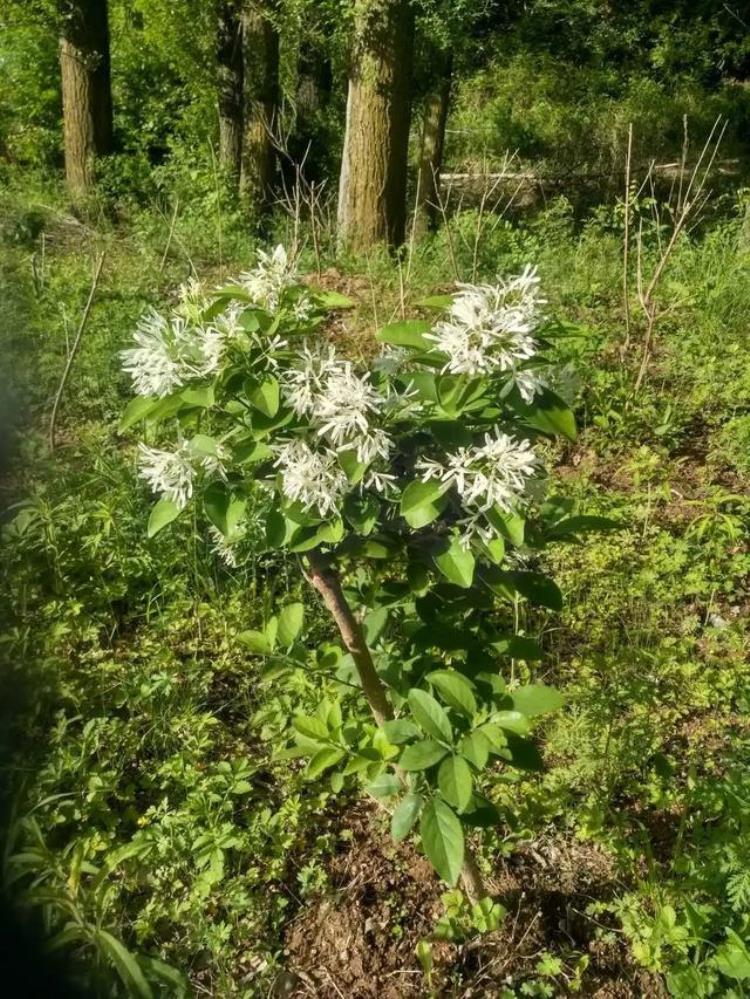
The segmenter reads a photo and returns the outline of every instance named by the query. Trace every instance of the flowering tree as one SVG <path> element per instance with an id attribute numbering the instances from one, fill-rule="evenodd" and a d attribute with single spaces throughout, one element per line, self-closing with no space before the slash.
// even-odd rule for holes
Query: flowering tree
<path id="1" fill-rule="evenodd" d="M 314 716 L 294 719 L 295 753 L 307 755 L 310 778 L 330 770 L 335 791 L 348 780 L 360 781 L 391 810 L 393 837 L 403 840 L 418 823 L 423 849 L 440 875 L 452 885 L 461 877 L 472 902 L 486 895 L 466 839 L 470 829 L 500 820 L 482 792 L 482 773 L 491 761 L 528 768 L 540 764 L 530 733 L 534 718 L 562 703 L 557 690 L 540 684 L 505 684 L 502 660 L 535 660 L 542 655 L 535 641 L 512 631 L 519 599 L 557 610 L 562 598 L 554 582 L 524 566 L 548 538 L 572 537 L 597 521 L 540 507 L 545 480 L 538 444 L 558 434 L 575 437 L 574 417 L 545 381 L 547 340 L 539 281 L 533 269 L 493 286 L 459 286 L 456 295 L 423 302 L 441 316 L 435 322 L 419 319 L 390 324 L 378 333 L 384 350 L 367 372 L 342 357 L 316 332 L 330 309 L 348 304 L 341 296 L 314 291 L 301 283 L 282 246 L 270 254 L 260 253 L 256 268 L 208 296 L 191 284 L 170 316 L 145 315 L 123 360 L 137 393 L 122 423 L 174 421 L 178 440 L 169 450 L 139 445 L 141 475 L 160 497 L 150 516 L 151 536 L 179 516 L 192 500 L 201 504 L 224 556 L 231 562 L 250 512 L 264 505 L 267 548 L 297 553 L 301 570 L 321 597 L 339 632 L 341 643 L 314 652 L 313 664 L 359 696 L 324 701 Z M 259 655 L 304 663 L 302 605 L 293 603 L 242 639 Z"/>

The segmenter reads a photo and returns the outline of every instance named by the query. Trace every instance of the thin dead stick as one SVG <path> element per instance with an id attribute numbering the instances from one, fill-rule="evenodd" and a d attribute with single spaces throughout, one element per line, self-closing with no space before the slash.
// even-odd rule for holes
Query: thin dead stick
<path id="1" fill-rule="evenodd" d="M 179 198 L 176 197 L 167 240 L 165 246 L 158 271 L 159 274 L 162 274 L 166 263 L 167 258 L 174 234 L 177 218 L 179 203 Z"/>
<path id="2" fill-rule="evenodd" d="M 56 394 L 50 419 L 49 432 L 48 438 L 50 450 L 53 451 L 55 447 L 55 432 L 57 416 L 62 396 L 87 322 L 99 280 L 103 265 L 105 253 L 101 252 L 98 258 L 90 291 L 81 319 L 75 339 L 69 352 L 65 368 Z"/>
<path id="3" fill-rule="evenodd" d="M 652 348 L 654 329 L 661 314 L 654 296 L 669 261 L 680 237 L 687 226 L 688 220 L 700 215 L 708 197 L 705 187 L 727 127 L 727 121 L 718 116 L 712 128 L 689 179 L 684 195 L 680 192 L 682 203 L 675 217 L 671 235 L 666 247 L 662 248 L 660 233 L 661 227 L 661 217 L 654 198 L 654 216 L 659 247 L 659 258 L 645 290 L 640 290 L 643 286 L 643 275 L 639 273 L 639 297 L 646 324 L 641 360 L 633 391 L 637 394 L 646 375 Z M 639 245 L 639 271 L 642 259 Z M 686 144 L 682 153 L 686 156 Z"/>
<path id="4" fill-rule="evenodd" d="M 625 175 L 625 204 L 623 250 L 623 279 L 622 283 L 625 327 L 625 339 L 621 353 L 624 357 L 629 347 L 631 332 L 631 323 L 628 274 L 629 267 L 630 205 L 630 185 L 632 154 L 633 126 L 630 122 L 628 132 L 628 140 Z"/>

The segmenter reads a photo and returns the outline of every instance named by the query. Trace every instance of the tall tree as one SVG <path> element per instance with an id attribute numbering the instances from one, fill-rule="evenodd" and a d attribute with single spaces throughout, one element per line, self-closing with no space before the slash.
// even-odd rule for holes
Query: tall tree
<path id="1" fill-rule="evenodd" d="M 219 158 L 224 169 L 238 181 L 240 176 L 243 132 L 243 64 L 242 19 L 237 0 L 218 0 L 217 21 L 217 71 L 219 126 Z"/>
<path id="2" fill-rule="evenodd" d="M 414 24 L 413 12 L 409 0 L 364 0 L 359 4 L 350 66 L 345 135 L 339 187 L 338 230 L 341 244 L 357 249 L 365 249 L 383 240 L 396 247 L 404 240 L 406 214 L 406 185 Z"/>
<path id="3" fill-rule="evenodd" d="M 111 151 L 113 134 L 108 15 L 107 0 L 61 0 L 61 30 L 60 53 L 66 178 L 70 192 L 75 197 L 85 195 L 92 186 L 96 157 Z"/>
<path id="4" fill-rule="evenodd" d="M 432 84 L 425 97 L 423 125 L 419 164 L 418 185 L 417 224 L 422 232 L 435 224 L 439 202 L 439 176 L 443 159 L 446 126 L 449 108 L 452 77 L 452 54 L 435 49 L 433 63 L 435 74 Z"/>
<path id="5" fill-rule="evenodd" d="M 241 189 L 258 210 L 262 210 L 269 202 L 269 194 L 273 178 L 276 157 L 272 137 L 272 131 L 277 121 L 279 100 L 279 34 L 273 20 L 274 10 L 270 3 L 257 0 L 246 0 L 242 15 L 244 63 L 244 130 L 242 154 Z"/>

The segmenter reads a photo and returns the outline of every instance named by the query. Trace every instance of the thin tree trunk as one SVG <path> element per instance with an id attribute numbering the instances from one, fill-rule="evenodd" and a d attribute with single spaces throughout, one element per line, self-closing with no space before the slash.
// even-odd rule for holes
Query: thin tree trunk
<path id="1" fill-rule="evenodd" d="M 379 726 L 393 717 L 393 711 L 384 686 L 377 673 L 360 624 L 351 610 L 343 593 L 338 576 L 326 563 L 319 553 L 313 551 L 308 556 L 311 583 L 321 595 L 338 628 L 345 646 L 354 661 L 363 691 L 376 721 Z"/>
<path id="2" fill-rule="evenodd" d="M 270 191 L 274 175 L 275 155 L 271 134 L 277 119 L 279 99 L 279 39 L 278 32 L 268 16 L 268 8 L 264 4 L 250 0 L 245 5 L 243 12 L 244 91 L 244 130 L 242 156 L 241 189 L 259 213 L 270 204 Z"/>
<path id="3" fill-rule="evenodd" d="M 338 225 L 340 245 L 362 250 L 382 241 L 398 247 L 404 240 L 406 213 L 406 187 L 414 24 L 410 0 L 366 0 L 358 21 L 349 77 L 345 138 L 339 186 Z"/>
<path id="4" fill-rule="evenodd" d="M 62 6 L 62 23 L 60 53 L 66 178 L 70 194 L 77 198 L 88 194 L 94 179 L 95 158 L 111 152 L 113 133 L 107 0 L 66 0 Z"/>
<path id="5" fill-rule="evenodd" d="M 437 219 L 439 202 L 439 177 L 443 160 L 446 126 L 450 101 L 452 69 L 452 59 L 450 53 L 436 56 L 439 75 L 430 91 L 425 98 L 423 126 L 418 179 L 417 227 L 420 232 L 433 228 Z"/>
<path id="6" fill-rule="evenodd" d="M 338 628 L 345 647 L 353 659 L 362 688 L 376 723 L 380 726 L 395 717 L 385 687 L 377 673 L 360 624 L 348 604 L 336 572 L 319 552 L 314 550 L 307 555 L 310 582 L 319 593 Z M 487 893 L 475 859 L 470 849 L 466 844 L 461 875 L 461 881 L 469 901 L 474 905 L 485 897 Z"/>
<path id="7" fill-rule="evenodd" d="M 226 172 L 239 183 L 241 164 L 243 121 L 243 68 L 242 23 L 237 0 L 219 0 L 217 31 L 217 71 L 219 130 L 219 161 Z"/>

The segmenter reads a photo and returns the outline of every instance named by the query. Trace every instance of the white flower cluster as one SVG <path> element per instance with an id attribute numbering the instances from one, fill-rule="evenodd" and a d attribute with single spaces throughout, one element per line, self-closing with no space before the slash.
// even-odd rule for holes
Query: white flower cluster
<path id="1" fill-rule="evenodd" d="M 520 441 L 496 428 L 494 436 L 486 433 L 484 445 L 477 447 L 461 447 L 446 456 L 443 462 L 427 459 L 420 460 L 416 466 L 424 482 L 435 480 L 456 488 L 464 506 L 469 512 L 482 513 L 495 506 L 506 511 L 512 511 L 525 494 L 528 481 L 539 470 L 539 461 L 529 441 Z"/>
<path id="2" fill-rule="evenodd" d="M 231 536 L 225 537 L 217 527 L 209 525 L 209 533 L 212 543 L 212 549 L 226 565 L 232 568 L 237 568 L 239 564 L 238 546 L 246 535 L 246 527 L 242 525 L 234 530 Z"/>
<path id="3" fill-rule="evenodd" d="M 175 451 L 164 450 L 152 448 L 142 443 L 139 444 L 139 474 L 149 485 L 154 493 L 160 493 L 160 498 L 174 502 L 179 510 L 183 510 L 193 495 L 195 474 L 200 468 L 209 474 L 224 478 L 226 474 L 224 463 L 225 455 L 220 448 L 216 454 L 196 453 L 188 441 L 181 441 Z"/>
<path id="4" fill-rule="evenodd" d="M 139 322 L 134 337 L 137 346 L 121 352 L 124 370 L 130 374 L 136 394 L 162 398 L 182 387 L 190 381 L 210 376 L 219 369 L 225 346 L 223 335 L 217 329 L 190 323 L 180 315 L 166 318 L 152 309 Z"/>
<path id="5" fill-rule="evenodd" d="M 203 286 L 192 278 L 180 288 L 179 301 L 171 317 L 164 317 L 152 309 L 141 318 L 134 334 L 135 346 L 121 352 L 124 370 L 131 376 L 135 392 L 140 395 L 164 398 L 194 380 L 209 377 L 218 371 L 229 344 L 241 336 L 255 353 L 258 367 L 275 368 L 273 353 L 285 347 L 287 342 L 278 335 L 269 338 L 245 330 L 240 321 L 247 303 L 232 301 L 226 309 L 208 324 L 201 319 L 207 301 Z M 257 267 L 240 275 L 237 284 L 249 293 L 255 303 L 270 311 L 278 309 L 283 290 L 298 284 L 298 275 L 283 246 L 278 246 L 271 254 L 259 250 Z M 290 306 L 291 313 L 298 322 L 306 321 L 314 310 L 313 300 L 303 291 Z"/>
<path id="6" fill-rule="evenodd" d="M 535 269 L 527 266 L 521 275 L 494 285 L 479 285 L 461 284 L 449 310 L 447 319 L 436 324 L 432 333 L 426 334 L 425 338 L 433 341 L 439 351 L 449 357 L 442 371 L 460 374 L 479 375 L 510 371 L 516 373 L 516 382 L 528 402 L 539 384 L 530 372 L 516 370 L 536 354 L 537 344 L 533 335 L 539 322 L 542 299 L 539 292 L 539 279 Z"/>
<path id="7" fill-rule="evenodd" d="M 339 463 L 337 453 L 328 449 L 314 450 L 304 441 L 297 439 L 280 446 L 277 450 L 276 467 L 280 469 L 282 491 L 287 498 L 300 503 L 306 511 L 314 507 L 323 518 L 338 512 L 339 505 L 348 488 L 348 480 Z"/>
<path id="8" fill-rule="evenodd" d="M 241 273 L 237 282 L 249 295 L 254 303 L 273 313 L 279 306 L 281 297 L 284 291 L 299 284 L 299 275 L 294 262 L 290 259 L 284 246 L 280 244 L 270 254 L 260 249 L 256 266 L 252 270 Z M 308 318 L 312 307 L 309 297 L 303 296 L 293 305 L 294 317 L 300 321 Z"/>
<path id="9" fill-rule="evenodd" d="M 337 451 L 354 450 L 359 462 L 368 464 L 377 458 L 388 459 L 393 443 L 386 432 L 372 423 L 383 409 L 385 401 L 366 377 L 358 376 L 350 362 L 337 359 L 334 348 L 330 345 L 316 349 L 304 344 L 299 366 L 285 371 L 280 379 L 285 400 L 297 415 L 308 419 L 318 435 Z"/>

